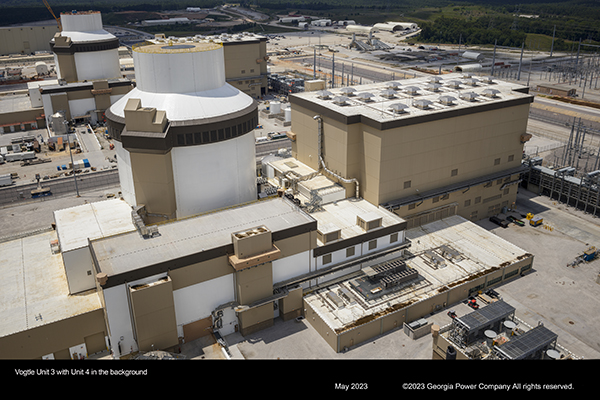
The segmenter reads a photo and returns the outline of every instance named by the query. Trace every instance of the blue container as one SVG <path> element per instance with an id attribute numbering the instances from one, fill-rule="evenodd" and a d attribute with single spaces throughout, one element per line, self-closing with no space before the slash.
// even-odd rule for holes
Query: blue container
<path id="1" fill-rule="evenodd" d="M 87 159 L 83 159 L 84 165 L 84 167 L 89 168 L 90 166 L 89 160 Z"/>

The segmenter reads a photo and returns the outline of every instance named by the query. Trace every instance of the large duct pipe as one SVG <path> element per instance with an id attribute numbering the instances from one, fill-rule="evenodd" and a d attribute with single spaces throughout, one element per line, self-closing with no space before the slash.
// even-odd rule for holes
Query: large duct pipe
<path id="1" fill-rule="evenodd" d="M 323 132 L 322 118 L 320 115 L 316 115 L 312 118 L 318 122 L 318 154 L 319 170 L 322 168 L 324 171 L 345 183 L 355 183 L 355 195 L 356 199 L 360 199 L 359 192 L 359 181 L 355 178 L 345 178 L 327 168 L 322 155 L 322 130 Z"/>

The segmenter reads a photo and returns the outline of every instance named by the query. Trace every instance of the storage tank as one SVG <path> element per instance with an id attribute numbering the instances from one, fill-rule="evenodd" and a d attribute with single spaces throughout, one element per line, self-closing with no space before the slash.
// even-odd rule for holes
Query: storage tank
<path id="1" fill-rule="evenodd" d="M 106 113 L 109 135 L 114 138 L 123 197 L 131 205 L 144 204 L 149 213 L 171 218 L 179 218 L 255 200 L 257 196 L 254 129 L 258 123 L 257 101 L 225 82 L 225 70 L 222 44 L 206 40 L 196 40 L 172 43 L 148 42 L 133 47 L 133 54 L 137 86 L 112 105 Z"/>
<path id="2" fill-rule="evenodd" d="M 275 101 L 270 103 L 270 110 L 271 114 L 279 114 L 281 111 L 281 103 Z"/>
<path id="3" fill-rule="evenodd" d="M 291 122 L 291 109 L 290 107 L 286 107 L 284 110 L 284 122 Z"/>

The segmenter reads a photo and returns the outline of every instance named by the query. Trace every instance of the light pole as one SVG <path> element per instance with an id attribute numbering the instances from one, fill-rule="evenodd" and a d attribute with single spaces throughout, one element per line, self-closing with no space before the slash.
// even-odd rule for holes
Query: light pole
<path id="1" fill-rule="evenodd" d="M 66 121 L 62 122 L 66 125 L 67 133 L 67 140 L 68 142 L 72 168 L 74 180 L 76 192 L 76 197 L 80 197 L 79 190 L 78 192 L 78 187 L 76 178 L 75 167 L 73 160 L 72 152 L 72 148 L 70 138 L 70 129 L 68 125 L 68 121 Z M 77 138 L 76 134 L 75 137 Z"/>

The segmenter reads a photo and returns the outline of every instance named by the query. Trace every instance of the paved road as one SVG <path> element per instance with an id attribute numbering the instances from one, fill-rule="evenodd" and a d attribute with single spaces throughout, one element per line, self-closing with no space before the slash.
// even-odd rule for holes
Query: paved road
<path id="1" fill-rule="evenodd" d="M 119 184 L 118 172 L 116 168 L 101 171 L 77 174 L 77 187 L 80 194 L 95 189 L 117 185 Z M 0 188 L 0 206 L 6 206 L 20 204 L 33 201 L 40 201 L 43 199 L 32 199 L 31 195 L 31 191 L 37 187 L 37 183 L 27 183 L 29 184 L 16 185 Z M 76 195 L 75 180 L 72 175 L 71 177 L 62 177 L 50 180 L 41 181 L 42 187 L 51 189 L 52 196 L 54 197 L 72 194 L 74 196 Z"/>

